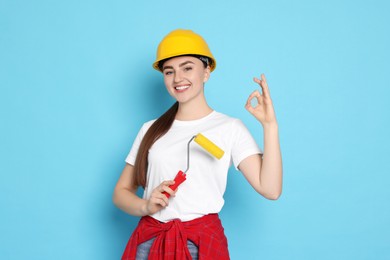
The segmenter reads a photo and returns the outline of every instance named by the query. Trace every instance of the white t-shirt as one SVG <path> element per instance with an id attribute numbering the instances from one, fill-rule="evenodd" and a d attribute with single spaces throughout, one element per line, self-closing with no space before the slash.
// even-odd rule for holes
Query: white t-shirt
<path id="1" fill-rule="evenodd" d="M 178 188 L 176 196 L 170 198 L 169 205 L 164 209 L 151 216 L 156 219 L 163 222 L 167 222 L 173 219 L 179 219 L 183 221 L 188 221 L 208 214 L 220 212 L 224 203 L 223 196 L 226 188 L 228 168 L 233 164 L 237 168 L 241 161 L 250 155 L 262 153 L 252 136 L 242 122 L 238 119 L 232 118 L 214 111 L 205 117 L 197 120 L 189 121 L 183 121 L 175 120 L 167 133 L 155 142 L 149 151 L 147 175 L 147 182 L 144 193 L 143 198 L 148 199 L 156 186 L 160 185 L 162 181 L 174 179 L 179 170 L 185 171 L 187 167 L 187 144 L 191 138 L 200 132 L 225 152 L 221 159 L 215 158 L 195 142 L 190 143 L 190 162 L 189 169 L 186 174 L 186 180 Z M 144 124 L 138 134 L 126 159 L 127 163 L 134 165 L 137 153 L 141 140 L 154 121 L 154 120 Z"/>

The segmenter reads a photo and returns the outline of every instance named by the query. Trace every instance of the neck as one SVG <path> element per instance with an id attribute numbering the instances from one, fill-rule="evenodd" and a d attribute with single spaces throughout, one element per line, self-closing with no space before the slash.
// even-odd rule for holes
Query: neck
<path id="1" fill-rule="evenodd" d="M 204 100 L 203 99 L 202 102 L 179 103 L 179 107 L 175 119 L 183 121 L 196 120 L 204 117 L 211 113 L 213 110 L 212 108 L 208 106 L 207 102 Z"/>

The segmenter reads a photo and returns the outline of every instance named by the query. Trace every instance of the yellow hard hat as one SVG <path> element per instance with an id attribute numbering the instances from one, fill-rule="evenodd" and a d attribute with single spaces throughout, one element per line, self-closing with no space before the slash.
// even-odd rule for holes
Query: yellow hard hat
<path id="1" fill-rule="evenodd" d="M 216 66 L 216 62 L 206 42 L 202 37 L 191 30 L 177 29 L 165 36 L 158 46 L 155 63 L 154 61 L 153 66 L 157 70 L 162 71 L 159 67 L 159 62 L 164 60 L 178 56 L 189 55 L 196 55 L 203 56 L 209 58 L 210 71 L 214 70 Z"/>

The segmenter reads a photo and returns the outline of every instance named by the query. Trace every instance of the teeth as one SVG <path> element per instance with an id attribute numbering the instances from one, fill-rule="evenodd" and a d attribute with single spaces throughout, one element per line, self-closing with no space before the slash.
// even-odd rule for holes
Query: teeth
<path id="1" fill-rule="evenodd" d="M 177 90 L 183 90 L 189 88 L 189 86 L 179 86 L 174 88 Z"/>

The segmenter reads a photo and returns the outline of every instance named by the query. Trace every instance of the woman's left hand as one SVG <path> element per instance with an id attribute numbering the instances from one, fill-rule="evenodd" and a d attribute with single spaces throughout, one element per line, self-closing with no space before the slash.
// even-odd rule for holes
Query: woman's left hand
<path id="1" fill-rule="evenodd" d="M 261 74 L 261 80 L 255 77 L 254 82 L 258 83 L 262 90 L 262 93 L 259 92 L 259 90 L 255 90 L 249 97 L 245 106 L 245 107 L 263 126 L 271 124 L 276 123 L 276 118 L 273 106 L 265 76 L 264 74 Z M 251 100 L 256 97 L 257 102 L 256 106 L 251 106 Z"/>

